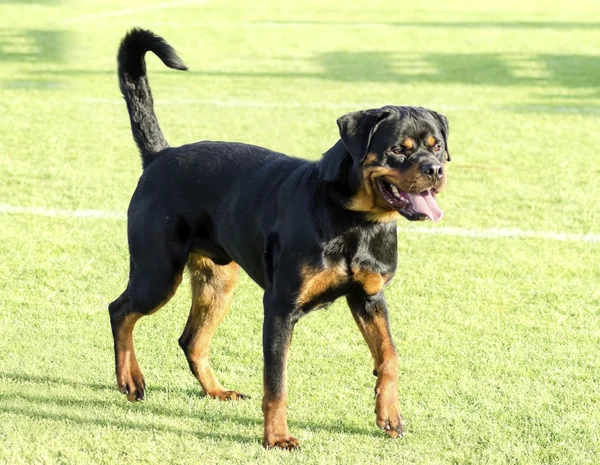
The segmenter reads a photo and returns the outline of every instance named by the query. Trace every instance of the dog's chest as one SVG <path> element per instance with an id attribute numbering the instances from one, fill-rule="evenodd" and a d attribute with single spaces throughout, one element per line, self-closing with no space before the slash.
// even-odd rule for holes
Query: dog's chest
<path id="1" fill-rule="evenodd" d="M 348 234 L 337 237 L 327 243 L 323 248 L 321 264 L 313 265 L 303 265 L 300 270 L 300 286 L 296 302 L 298 307 L 308 310 L 328 304 L 337 298 L 351 292 L 363 294 L 368 297 L 378 294 L 392 277 L 396 268 L 397 254 L 396 235 L 394 230 L 393 234 Z"/>

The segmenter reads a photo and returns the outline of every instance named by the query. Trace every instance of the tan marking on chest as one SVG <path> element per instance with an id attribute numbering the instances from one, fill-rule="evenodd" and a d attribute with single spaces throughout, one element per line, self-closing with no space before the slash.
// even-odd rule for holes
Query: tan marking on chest
<path id="1" fill-rule="evenodd" d="M 343 265 L 337 265 L 323 269 L 319 269 L 308 266 L 303 266 L 301 272 L 301 278 L 302 282 L 298 296 L 296 300 L 296 304 L 301 307 L 311 302 L 329 290 L 338 287 L 347 282 L 349 278 Z"/>
<path id="2" fill-rule="evenodd" d="M 368 213 L 367 216 L 370 221 L 374 222 L 385 223 L 393 221 L 397 221 L 400 217 L 400 214 L 395 210 L 391 211 L 381 212 Z"/>
<path id="3" fill-rule="evenodd" d="M 369 270 L 362 269 L 358 268 L 353 268 L 352 271 L 354 280 L 361 284 L 366 294 L 370 295 L 374 295 L 380 292 L 383 288 L 386 282 L 383 276 L 379 273 Z"/>

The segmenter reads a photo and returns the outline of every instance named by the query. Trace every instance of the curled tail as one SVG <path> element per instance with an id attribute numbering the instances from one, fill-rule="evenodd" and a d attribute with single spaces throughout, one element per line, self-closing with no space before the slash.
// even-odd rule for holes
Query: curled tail
<path id="1" fill-rule="evenodd" d="M 133 136 L 141 154 L 143 167 L 146 168 L 153 158 L 154 154 L 168 147 L 157 120 L 154 110 L 153 101 L 146 73 L 146 66 L 144 57 L 147 51 L 151 51 L 159 57 L 164 64 L 170 68 L 181 70 L 188 69 L 173 49 L 164 39 L 148 30 L 133 28 L 124 38 L 121 43 L 118 54 L 118 72 L 120 87 L 128 108 Z"/>

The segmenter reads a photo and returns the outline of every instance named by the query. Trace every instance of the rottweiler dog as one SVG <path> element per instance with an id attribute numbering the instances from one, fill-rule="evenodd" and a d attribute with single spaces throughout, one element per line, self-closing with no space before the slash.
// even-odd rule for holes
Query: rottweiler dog
<path id="1" fill-rule="evenodd" d="M 397 265 L 397 218 L 438 221 L 444 215 L 434 199 L 446 184 L 448 119 L 435 111 L 417 107 L 389 106 L 346 114 L 337 120 L 340 138 L 318 161 L 307 161 L 248 144 L 206 141 L 170 148 L 159 127 L 147 78 L 144 54 L 151 50 L 171 69 L 187 69 L 172 47 L 152 32 L 135 28 L 124 37 L 117 56 L 120 87 L 128 108 L 133 136 L 141 154 L 143 171 L 128 208 L 129 281 L 124 293 L 108 306 L 114 341 L 117 387 L 131 401 L 144 400 L 146 384 L 135 355 L 131 334 L 138 319 L 158 311 L 175 294 L 187 266 L 193 295 L 189 317 L 179 341 L 191 370 L 207 396 L 224 400 L 243 399 L 245 395 L 222 387 L 209 363 L 209 347 L 215 331 L 229 310 L 240 267 L 264 290 L 263 375 L 264 448 L 298 448 L 298 440 L 289 433 L 287 423 L 287 361 L 295 323 L 305 314 L 344 296 L 374 359 L 376 424 L 392 438 L 404 435 L 397 388 L 398 359 L 390 331 L 384 287 L 393 278 Z"/>

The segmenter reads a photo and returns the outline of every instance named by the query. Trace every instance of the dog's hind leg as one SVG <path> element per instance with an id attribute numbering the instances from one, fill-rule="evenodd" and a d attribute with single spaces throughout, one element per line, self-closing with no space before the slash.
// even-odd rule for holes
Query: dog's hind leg
<path id="1" fill-rule="evenodd" d="M 203 390 L 208 396 L 222 400 L 234 400 L 246 397 L 242 394 L 223 388 L 217 379 L 209 363 L 209 356 L 210 344 L 217 327 L 223 320 L 227 313 L 232 301 L 234 288 L 237 282 L 240 267 L 234 262 L 224 265 L 218 265 L 210 259 L 201 255 L 191 253 L 188 262 L 192 288 L 192 303 L 190 313 L 184 331 L 179 339 L 179 343 L 185 354 L 192 372 L 199 382 Z"/>
<path id="2" fill-rule="evenodd" d="M 114 343 L 117 386 L 120 392 L 125 393 L 129 401 L 143 400 L 145 396 L 145 381 L 135 355 L 132 334 L 135 325 L 141 317 L 154 313 L 167 303 L 175 293 L 181 281 L 187 253 L 180 251 L 176 254 L 149 245 L 145 254 L 133 253 L 130 262 L 130 279 L 127 287 L 120 297 L 109 305 L 109 311 Z"/>

